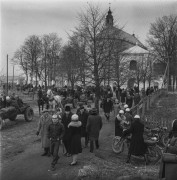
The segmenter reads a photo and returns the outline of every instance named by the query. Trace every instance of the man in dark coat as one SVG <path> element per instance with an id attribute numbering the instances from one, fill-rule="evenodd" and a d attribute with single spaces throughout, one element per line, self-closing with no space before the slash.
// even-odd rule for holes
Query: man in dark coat
<path id="1" fill-rule="evenodd" d="M 103 108 L 107 121 L 109 121 L 110 115 L 110 113 L 113 109 L 113 103 L 110 98 L 111 97 L 107 96 L 106 100 L 103 101 Z"/>
<path id="2" fill-rule="evenodd" d="M 89 146 L 88 145 L 88 132 L 87 134 L 86 129 L 87 121 L 89 114 L 84 107 L 85 106 L 81 106 L 79 111 L 77 113 L 78 117 L 79 115 L 79 120 L 82 124 L 81 129 L 81 137 L 84 137 L 85 139 L 85 147 Z"/>
<path id="3" fill-rule="evenodd" d="M 94 147 L 94 140 L 95 142 L 96 147 L 98 150 L 99 146 L 99 142 L 98 141 L 99 137 L 99 133 L 102 127 L 102 120 L 101 116 L 97 114 L 97 110 L 98 109 L 94 108 L 91 111 L 91 115 L 89 115 L 87 123 L 86 129 L 89 135 L 90 145 L 90 152 L 93 153 Z"/>
<path id="4" fill-rule="evenodd" d="M 139 93 L 135 93 L 134 98 L 134 106 L 135 106 L 140 102 L 141 98 Z"/>
<path id="5" fill-rule="evenodd" d="M 130 161 L 131 155 L 140 156 L 140 155 L 144 156 L 146 162 L 147 164 L 147 158 L 145 154 L 147 150 L 147 146 L 144 141 L 143 135 L 144 131 L 144 126 L 140 120 L 140 116 L 139 115 L 135 115 L 134 120 L 129 129 L 125 130 L 123 133 L 124 136 L 130 134 L 132 134 L 128 156 L 127 163 L 131 162 Z"/>
<path id="6" fill-rule="evenodd" d="M 64 128 L 63 124 L 59 122 L 59 119 L 61 119 L 61 116 L 58 117 L 55 113 L 52 117 L 52 125 L 51 123 L 48 127 L 48 137 L 50 140 L 51 146 L 50 144 L 51 148 L 51 153 L 53 156 L 53 160 L 51 164 L 51 170 L 54 171 L 55 169 L 55 165 L 57 164 L 59 157 L 58 155 L 60 142 L 62 140 L 64 133 Z"/>
<path id="7" fill-rule="evenodd" d="M 65 109 L 65 111 L 62 118 L 62 121 L 61 121 L 64 126 L 65 130 L 65 132 L 63 138 L 63 143 L 65 147 L 66 151 L 66 153 L 64 155 L 68 156 L 67 157 L 71 156 L 70 148 L 71 144 L 70 139 L 71 139 L 70 137 L 71 135 L 69 130 L 68 125 L 71 121 L 71 119 L 72 115 L 73 115 L 71 111 L 70 106 L 66 106 Z"/>

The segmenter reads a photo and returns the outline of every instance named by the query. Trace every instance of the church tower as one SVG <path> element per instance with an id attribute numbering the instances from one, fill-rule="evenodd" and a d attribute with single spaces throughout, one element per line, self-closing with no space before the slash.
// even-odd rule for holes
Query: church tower
<path id="1" fill-rule="evenodd" d="M 113 27 L 113 18 L 112 13 L 110 9 L 110 6 L 109 9 L 108 13 L 106 17 L 106 26 L 111 27 Z"/>

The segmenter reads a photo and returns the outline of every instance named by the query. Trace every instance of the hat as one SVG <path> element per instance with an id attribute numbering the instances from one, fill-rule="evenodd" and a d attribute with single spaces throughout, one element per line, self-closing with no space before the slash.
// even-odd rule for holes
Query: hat
<path id="1" fill-rule="evenodd" d="M 71 111 L 71 110 L 70 106 L 65 106 L 65 111 Z"/>
<path id="2" fill-rule="evenodd" d="M 10 100 L 10 97 L 8 96 L 7 95 L 6 100 Z"/>
<path id="3" fill-rule="evenodd" d="M 58 119 L 58 117 L 55 113 L 52 117 L 52 119 Z"/>
<path id="4" fill-rule="evenodd" d="M 96 108 L 92 108 L 91 110 L 91 114 L 97 114 L 97 109 Z"/>
<path id="5" fill-rule="evenodd" d="M 77 114 L 73 114 L 71 118 L 72 121 L 78 121 L 78 117 L 79 118 Z"/>
<path id="6" fill-rule="evenodd" d="M 84 105 L 83 102 L 78 102 L 79 106 L 82 107 Z"/>
<path id="7" fill-rule="evenodd" d="M 126 104 L 125 103 L 124 108 L 128 108 L 128 105 Z"/>
<path id="8" fill-rule="evenodd" d="M 118 103 L 120 101 L 117 99 L 115 99 L 115 103 Z"/>
<path id="9" fill-rule="evenodd" d="M 125 112 L 126 110 L 126 112 L 130 112 L 130 108 L 126 108 Z"/>
<path id="10" fill-rule="evenodd" d="M 135 115 L 134 118 L 136 118 L 140 119 L 140 116 L 139 115 Z"/>
<path id="11" fill-rule="evenodd" d="M 80 109 L 84 109 L 84 106 L 81 106 Z"/>
<path id="12" fill-rule="evenodd" d="M 120 109 L 119 114 L 124 114 L 124 112 L 125 111 L 121 110 Z"/>

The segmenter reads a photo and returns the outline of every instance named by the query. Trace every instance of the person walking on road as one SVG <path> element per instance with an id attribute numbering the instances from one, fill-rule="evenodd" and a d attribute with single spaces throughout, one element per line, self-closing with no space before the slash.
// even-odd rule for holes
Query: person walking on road
<path id="1" fill-rule="evenodd" d="M 53 160 L 51 164 L 51 170 L 53 171 L 55 170 L 55 166 L 57 163 L 59 158 L 58 154 L 59 150 L 59 146 L 63 138 L 64 132 L 65 131 L 64 128 L 63 124 L 58 121 L 61 120 L 61 116 L 59 116 L 55 114 L 52 117 L 52 125 L 51 123 L 48 127 L 48 138 L 50 139 L 50 143 L 51 153 L 53 157 Z"/>
<path id="2" fill-rule="evenodd" d="M 107 120 L 109 123 L 110 117 L 110 113 L 113 109 L 113 104 L 109 96 L 107 96 L 106 100 L 104 100 L 103 105 L 103 109 Z"/>
<path id="3" fill-rule="evenodd" d="M 61 121 L 64 126 L 65 130 L 65 132 L 63 138 L 63 143 L 65 147 L 66 151 L 66 153 L 64 155 L 68 157 L 71 156 L 71 151 L 70 153 L 71 149 L 70 151 L 71 147 L 69 146 L 71 146 L 70 137 L 71 135 L 69 130 L 68 125 L 71 121 L 71 118 L 73 114 L 72 114 L 70 106 L 66 106 L 65 109 L 65 111 L 62 118 L 62 121 Z"/>
<path id="4" fill-rule="evenodd" d="M 86 129 L 89 135 L 90 145 L 90 152 L 93 153 L 94 147 L 94 142 L 95 140 L 96 149 L 100 148 L 99 147 L 99 133 L 102 127 L 102 120 L 101 116 L 97 114 L 97 109 L 95 108 L 94 107 L 91 111 L 91 115 L 89 115 L 87 123 Z"/>
<path id="5" fill-rule="evenodd" d="M 82 123 L 79 120 L 79 118 L 77 114 L 73 114 L 71 118 L 71 121 L 68 126 L 69 130 L 71 134 L 71 152 L 73 160 L 72 161 L 70 165 L 72 166 L 77 164 L 77 162 L 78 154 L 82 152 L 81 139 L 81 127 Z"/>
<path id="6" fill-rule="evenodd" d="M 44 154 L 43 152 L 42 156 L 46 156 L 46 155 L 50 156 L 50 141 L 47 135 L 48 134 L 47 130 L 48 132 L 48 127 L 52 122 L 52 116 L 50 115 L 48 110 L 45 110 L 43 111 L 38 123 L 38 126 L 36 134 L 38 136 L 41 131 L 41 136 L 42 148 L 44 148 Z"/>
<path id="7" fill-rule="evenodd" d="M 77 114 L 79 117 L 79 122 L 80 120 L 82 124 L 81 129 L 81 137 L 84 137 L 85 139 L 85 146 L 83 147 L 87 147 L 88 145 L 88 133 L 86 132 L 86 128 L 88 116 L 89 114 L 84 107 L 85 106 L 81 106 L 80 109 Z"/>

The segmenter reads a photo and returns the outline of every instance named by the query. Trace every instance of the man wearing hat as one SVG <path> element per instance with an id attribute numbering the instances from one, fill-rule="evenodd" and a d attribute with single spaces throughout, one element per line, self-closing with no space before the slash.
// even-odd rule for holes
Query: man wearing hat
<path id="1" fill-rule="evenodd" d="M 68 125 L 71 121 L 71 118 L 73 114 L 72 114 L 70 106 L 65 106 L 65 111 L 62 117 L 62 121 L 61 121 L 64 126 L 65 130 L 65 132 L 63 138 L 63 143 L 65 147 L 66 151 L 66 153 L 64 155 L 68 156 L 67 157 L 71 156 L 70 147 L 71 145 L 70 138 L 71 140 L 70 135 L 71 137 L 70 132 L 68 126 Z"/>
<path id="2" fill-rule="evenodd" d="M 81 137 L 84 137 L 85 139 L 85 147 L 89 146 L 88 145 L 88 132 L 87 134 L 86 129 L 87 121 L 89 114 L 86 110 L 83 105 L 81 107 L 80 105 L 79 112 L 78 110 L 77 114 L 79 117 L 79 122 L 80 120 L 82 124 L 81 129 Z"/>
<path id="3" fill-rule="evenodd" d="M 41 136 L 42 148 L 44 148 L 44 154 L 43 152 L 42 156 L 46 156 L 46 155 L 50 156 L 50 141 L 47 135 L 48 133 L 48 127 L 50 123 L 51 125 L 52 121 L 52 116 L 50 115 L 48 110 L 46 109 L 42 111 L 42 114 L 39 120 L 38 125 L 37 131 L 36 133 L 37 137 L 41 131 Z"/>
<path id="4" fill-rule="evenodd" d="M 48 137 L 50 140 L 51 153 L 53 156 L 53 160 L 51 164 L 51 169 L 52 171 L 55 170 L 55 166 L 57 163 L 59 158 L 58 154 L 60 142 L 63 138 L 64 132 L 64 128 L 63 124 L 58 121 L 61 120 L 61 116 L 59 116 L 56 114 L 55 113 L 52 117 L 52 122 L 48 127 Z"/>
<path id="5" fill-rule="evenodd" d="M 109 123 L 110 117 L 110 113 L 113 109 L 113 102 L 112 102 L 110 97 L 108 95 L 106 99 L 106 100 L 103 101 L 103 109 L 107 120 Z"/>
<path id="6" fill-rule="evenodd" d="M 89 135 L 90 145 L 90 152 L 93 153 L 94 147 L 94 141 L 96 146 L 97 150 L 99 147 L 99 143 L 98 141 L 99 137 L 99 133 L 102 127 L 102 119 L 100 115 L 98 115 L 97 110 L 98 109 L 94 108 L 90 111 L 92 112 L 90 114 L 92 115 L 89 115 L 86 127 L 86 129 Z"/>

